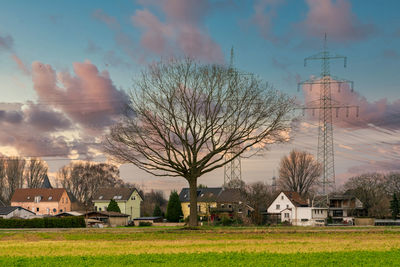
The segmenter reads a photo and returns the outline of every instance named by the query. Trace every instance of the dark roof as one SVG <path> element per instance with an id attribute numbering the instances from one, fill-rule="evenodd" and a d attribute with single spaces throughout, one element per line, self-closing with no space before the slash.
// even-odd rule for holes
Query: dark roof
<path id="1" fill-rule="evenodd" d="M 102 215 L 108 217 L 129 217 L 129 215 L 117 212 L 111 211 L 92 211 L 84 214 L 84 216 L 88 216 L 97 214 Z"/>
<path id="2" fill-rule="evenodd" d="M 305 207 L 309 205 L 308 204 L 307 201 L 302 198 L 299 193 L 292 191 L 282 191 L 295 206 Z"/>
<path id="3" fill-rule="evenodd" d="M 159 216 L 155 216 L 153 217 L 142 217 L 134 218 L 134 220 L 158 220 L 163 218 Z"/>
<path id="4" fill-rule="evenodd" d="M 222 189 L 217 198 L 217 202 L 237 202 L 245 200 L 241 193 L 240 189 Z"/>
<path id="5" fill-rule="evenodd" d="M 333 194 L 328 196 L 329 200 L 348 200 L 355 199 L 356 197 L 352 195 L 346 194 Z"/>
<path id="6" fill-rule="evenodd" d="M 22 209 L 27 211 L 33 214 L 35 214 L 35 213 L 19 206 L 7 206 L 5 207 L 0 207 L 0 215 L 7 215 L 14 211 L 15 210 L 20 210 Z"/>
<path id="7" fill-rule="evenodd" d="M 43 181 L 41 188 L 49 188 L 47 189 L 53 188 L 51 184 L 47 175 L 48 174 L 46 174 Z"/>
<path id="8" fill-rule="evenodd" d="M 41 196 L 41 202 L 59 202 L 61 198 L 63 193 L 67 191 L 63 188 L 54 188 L 50 189 L 46 188 L 25 188 L 21 189 L 16 189 L 11 199 L 11 202 L 34 202 L 35 196 Z"/>
<path id="9" fill-rule="evenodd" d="M 222 188 L 218 187 L 220 188 L 198 188 L 197 191 L 197 201 L 200 202 L 216 202 L 219 194 L 222 190 Z M 179 198 L 181 202 L 190 202 L 190 195 L 189 188 L 183 188 L 179 194 Z"/>
<path id="10" fill-rule="evenodd" d="M 244 198 L 242 197 L 239 189 L 226 189 L 219 187 L 217 188 L 198 188 L 197 191 L 197 201 L 200 202 L 236 202 L 243 201 Z M 179 196 L 181 202 L 190 202 L 190 195 L 189 188 L 183 188 L 180 193 Z"/>
<path id="11" fill-rule="evenodd" d="M 117 200 L 115 201 L 122 200 L 129 200 L 135 189 L 143 200 L 143 196 L 140 193 L 136 188 L 131 188 L 115 187 L 111 187 L 109 188 L 99 188 L 93 198 L 93 201 L 105 200 L 109 201 L 112 199 Z"/>

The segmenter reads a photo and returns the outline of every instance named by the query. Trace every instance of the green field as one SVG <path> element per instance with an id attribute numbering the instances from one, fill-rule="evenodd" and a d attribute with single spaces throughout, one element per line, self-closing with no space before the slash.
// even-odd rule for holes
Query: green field
<path id="1" fill-rule="evenodd" d="M 135 228 L 46 230 L 0 230 L 0 266 L 91 266 L 95 265 L 112 266 L 127 265 L 152 266 L 156 265 L 165 266 L 274 266 L 282 265 L 289 266 L 349 266 L 400 266 L 400 228 L 382 228 L 378 227 L 368 228 L 304 228 L 288 227 L 277 228 L 273 227 L 245 228 L 202 228 L 198 230 L 183 230 L 178 228 L 158 227 Z"/>

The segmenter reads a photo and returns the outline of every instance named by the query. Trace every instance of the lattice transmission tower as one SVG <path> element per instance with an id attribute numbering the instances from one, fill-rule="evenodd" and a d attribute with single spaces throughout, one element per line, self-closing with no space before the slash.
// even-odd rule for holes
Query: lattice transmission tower
<path id="1" fill-rule="evenodd" d="M 239 156 L 235 157 L 238 153 L 240 149 L 239 147 L 235 147 L 227 152 L 224 159 L 226 163 L 224 166 L 224 187 L 228 187 L 228 185 L 232 186 L 236 185 L 240 185 L 242 181 L 241 166 L 241 157 Z M 234 50 L 232 46 L 230 57 L 230 63 L 229 67 L 231 72 L 238 72 L 234 67 Z M 231 120 L 227 122 L 232 126 L 232 132 L 235 122 Z M 230 107 L 230 102 L 228 99 L 228 110 Z M 242 75 L 251 75 L 244 73 L 239 73 Z M 230 159 L 235 158 L 232 160 Z"/>
<path id="2" fill-rule="evenodd" d="M 311 110 L 314 114 L 317 109 L 319 112 L 318 139 L 318 149 L 317 158 L 322 167 L 322 172 L 319 183 L 321 187 L 322 193 L 324 195 L 328 194 L 328 192 L 335 189 L 335 163 L 334 156 L 333 133 L 333 128 L 332 113 L 334 109 L 336 113 L 336 117 L 339 117 L 339 109 L 346 109 L 346 115 L 348 118 L 350 109 L 355 108 L 357 118 L 359 111 L 359 107 L 351 105 L 343 105 L 332 98 L 331 89 L 331 84 L 337 84 L 339 93 L 342 84 L 349 84 L 352 92 L 355 84 L 351 81 L 330 76 L 330 60 L 339 59 L 343 60 L 345 68 L 347 64 L 347 57 L 335 54 L 331 54 L 327 49 L 327 37 L 325 33 L 323 51 L 314 55 L 304 59 L 304 66 L 306 66 L 308 61 L 313 60 L 320 60 L 322 64 L 321 67 L 321 76 L 298 83 L 298 91 L 302 85 L 310 85 L 310 91 L 313 85 L 319 85 L 319 98 L 308 103 L 303 108 L 303 115 L 306 109 Z"/>

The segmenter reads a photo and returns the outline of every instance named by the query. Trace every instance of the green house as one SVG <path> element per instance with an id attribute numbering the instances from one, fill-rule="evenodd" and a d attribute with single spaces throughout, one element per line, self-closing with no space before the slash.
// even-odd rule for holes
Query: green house
<path id="1" fill-rule="evenodd" d="M 109 203 L 111 199 L 114 199 L 117 203 L 121 211 L 121 213 L 129 215 L 129 220 L 133 220 L 135 218 L 141 217 L 140 212 L 140 208 L 143 198 L 139 192 L 136 188 L 100 188 L 97 192 L 93 198 L 92 202 L 94 203 L 94 207 L 95 211 L 106 211 Z"/>

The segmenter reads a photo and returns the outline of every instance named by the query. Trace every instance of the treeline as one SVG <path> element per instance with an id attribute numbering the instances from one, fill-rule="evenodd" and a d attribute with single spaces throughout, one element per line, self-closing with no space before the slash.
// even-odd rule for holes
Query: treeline
<path id="1" fill-rule="evenodd" d="M 20 157 L 0 157 L 0 200 L 6 203 L 9 203 L 10 199 L 17 188 L 27 187 L 30 188 L 36 188 L 41 186 L 46 175 L 47 175 L 48 168 L 47 163 L 42 160 L 38 158 L 32 158 L 28 160 Z"/>

